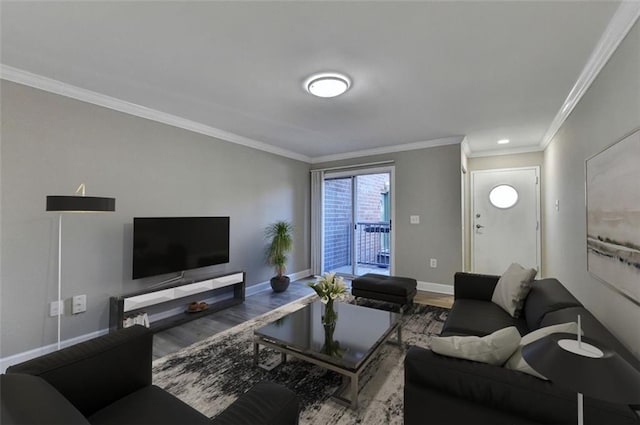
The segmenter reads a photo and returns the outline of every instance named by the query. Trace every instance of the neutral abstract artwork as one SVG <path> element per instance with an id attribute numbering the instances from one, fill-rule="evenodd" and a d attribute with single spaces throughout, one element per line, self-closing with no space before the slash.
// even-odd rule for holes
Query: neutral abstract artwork
<path id="1" fill-rule="evenodd" d="M 586 161 L 587 219 L 587 259 L 589 272 L 609 284 L 636 303 L 640 305 L 640 129 L 596 155 Z"/>

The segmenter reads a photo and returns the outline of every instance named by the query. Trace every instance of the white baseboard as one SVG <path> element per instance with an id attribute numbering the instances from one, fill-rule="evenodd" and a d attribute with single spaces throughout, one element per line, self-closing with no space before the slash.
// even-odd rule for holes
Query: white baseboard
<path id="1" fill-rule="evenodd" d="M 271 290 L 270 283 L 270 282 L 266 281 L 268 282 L 261 282 L 250 286 L 245 288 L 245 295 L 246 297 L 254 295 L 264 291 Z"/>
<path id="2" fill-rule="evenodd" d="M 57 343 L 56 343 L 19 353 L 0 359 L 0 373 L 4 373 L 9 366 L 16 364 L 53 352 L 57 350 Z M 61 347 L 64 348 L 91 339 L 104 335 L 108 333 L 108 329 L 104 329 L 61 341 Z"/>
<path id="3" fill-rule="evenodd" d="M 47 345 L 12 355 L 0 359 L 0 373 L 4 373 L 9 366 L 23 362 L 55 351 L 57 350 L 57 343 Z M 61 341 L 61 348 L 66 347 L 107 334 L 109 329 L 103 329 Z M 269 281 L 256 284 L 246 288 L 246 296 L 253 295 L 266 290 L 271 290 Z M 307 269 L 299 272 L 293 273 L 288 275 L 292 281 L 307 277 L 311 275 L 311 270 Z M 160 313 L 152 318 L 157 321 L 165 316 L 180 313 L 184 308 L 180 307 L 172 311 Z M 210 298 L 205 302 L 212 303 L 220 300 L 220 298 Z"/>
<path id="4" fill-rule="evenodd" d="M 417 290 L 432 292 L 441 294 L 454 295 L 454 289 L 453 285 L 449 285 L 437 283 L 426 282 L 418 281 L 417 284 Z"/>
<path id="5" fill-rule="evenodd" d="M 295 281 L 304 278 L 312 276 L 311 269 L 308 269 L 301 271 L 288 275 L 292 281 Z"/>
<path id="6" fill-rule="evenodd" d="M 270 282 L 266 280 L 265 282 L 261 282 L 250 286 L 245 288 L 245 296 L 251 296 L 264 291 L 271 290 Z M 311 269 L 308 269 L 301 271 L 287 275 L 291 281 L 295 281 L 303 278 L 311 276 Z"/>

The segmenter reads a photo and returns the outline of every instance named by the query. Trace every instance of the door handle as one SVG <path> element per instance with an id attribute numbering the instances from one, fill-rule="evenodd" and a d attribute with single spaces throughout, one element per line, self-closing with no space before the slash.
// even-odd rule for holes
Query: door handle
<path id="1" fill-rule="evenodd" d="M 480 229 L 485 227 L 485 226 L 478 224 L 475 225 L 476 229 Z"/>

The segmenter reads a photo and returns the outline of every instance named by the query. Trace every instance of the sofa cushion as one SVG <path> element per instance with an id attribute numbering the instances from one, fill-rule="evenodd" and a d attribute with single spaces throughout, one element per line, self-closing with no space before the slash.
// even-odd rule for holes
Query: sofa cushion
<path id="1" fill-rule="evenodd" d="M 88 418 L 91 424 L 135 424 L 139 425 L 154 424 L 158 425 L 171 424 L 211 424 L 210 419 L 164 390 L 152 385 L 139 390 L 127 396 L 96 412 Z"/>
<path id="2" fill-rule="evenodd" d="M 41 377 L 51 384 L 86 417 L 119 399 L 152 383 L 151 371 L 153 336 L 150 330 L 140 325 L 136 325 L 53 352 L 8 368 L 6 373 L 24 373 Z"/>
<path id="3" fill-rule="evenodd" d="M 530 290 L 532 282 L 537 272 L 535 269 L 526 269 L 517 263 L 512 263 L 503 274 L 498 281 L 494 290 L 491 301 L 502 308 L 514 318 L 519 317 L 525 300 Z"/>
<path id="4" fill-rule="evenodd" d="M 529 333 L 522 338 L 519 346 L 513 354 L 507 361 L 504 366 L 508 369 L 510 369 L 525 373 L 545 380 L 549 380 L 547 378 L 540 374 L 527 363 L 522 354 L 522 347 L 553 333 L 572 333 L 577 334 L 577 330 L 578 324 L 575 322 L 569 322 L 541 328 Z"/>
<path id="5" fill-rule="evenodd" d="M 496 365 L 502 365 L 514 352 L 518 348 L 521 338 L 518 330 L 514 327 L 508 327 L 483 337 L 473 336 L 463 336 L 433 337 L 430 342 L 431 348 L 434 352 L 442 355 Z"/>
<path id="6" fill-rule="evenodd" d="M 58 424 L 62 425 L 89 424 L 83 415 L 52 386 L 40 377 L 22 374 L 10 374 L 8 375 L 0 375 L 0 421 L 3 425 L 18 424 Z"/>
<path id="7" fill-rule="evenodd" d="M 549 381 L 541 380 L 525 374 L 521 374 L 501 367 L 438 355 L 427 349 L 411 346 L 405 357 L 405 381 L 418 385 L 431 387 L 436 391 L 459 397 L 461 410 L 465 408 L 467 400 L 501 411 L 507 411 L 525 418 L 524 422 L 536 421 L 541 423 L 558 424 L 575 424 L 577 419 L 577 398 L 575 393 L 561 388 Z M 599 424 L 636 424 L 640 422 L 638 418 L 628 406 L 605 402 L 584 396 L 584 416 L 586 423 Z M 425 412 L 425 424 L 429 415 Z M 450 412 L 453 417 L 456 412 Z"/>
<path id="8" fill-rule="evenodd" d="M 220 414 L 213 419 L 212 425 L 243 425 L 266 424 L 297 424 L 299 416 L 299 401 L 297 395 L 292 391 L 280 385 L 269 382 L 260 382 L 239 398 Z"/>
<path id="9" fill-rule="evenodd" d="M 548 313 L 568 307 L 577 307 L 582 305 L 559 281 L 553 278 L 535 280 L 525 301 L 523 312 L 529 329 L 534 330 L 539 328 L 544 317 Z M 570 321 L 575 321 L 575 319 L 553 323 L 551 324 L 563 323 Z"/>
<path id="10" fill-rule="evenodd" d="M 457 272 L 454 276 L 454 299 L 466 298 L 479 300 L 490 301 L 500 276 L 461 272 Z"/>
<path id="11" fill-rule="evenodd" d="M 521 335 L 528 333 L 528 328 L 523 318 L 513 318 L 500 307 L 491 302 L 471 299 L 457 299 L 454 303 L 441 332 L 441 336 L 458 335 L 469 335 L 484 336 L 492 333 L 498 330 L 511 326 L 515 326 Z"/>

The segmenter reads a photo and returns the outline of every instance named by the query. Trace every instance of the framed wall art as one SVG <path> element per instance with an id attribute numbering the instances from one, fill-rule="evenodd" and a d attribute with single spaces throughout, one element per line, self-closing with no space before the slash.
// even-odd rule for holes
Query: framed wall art
<path id="1" fill-rule="evenodd" d="M 587 235 L 586 239 L 588 271 L 640 306 L 640 129 L 636 129 L 633 133 L 586 160 L 586 193 Z"/>

